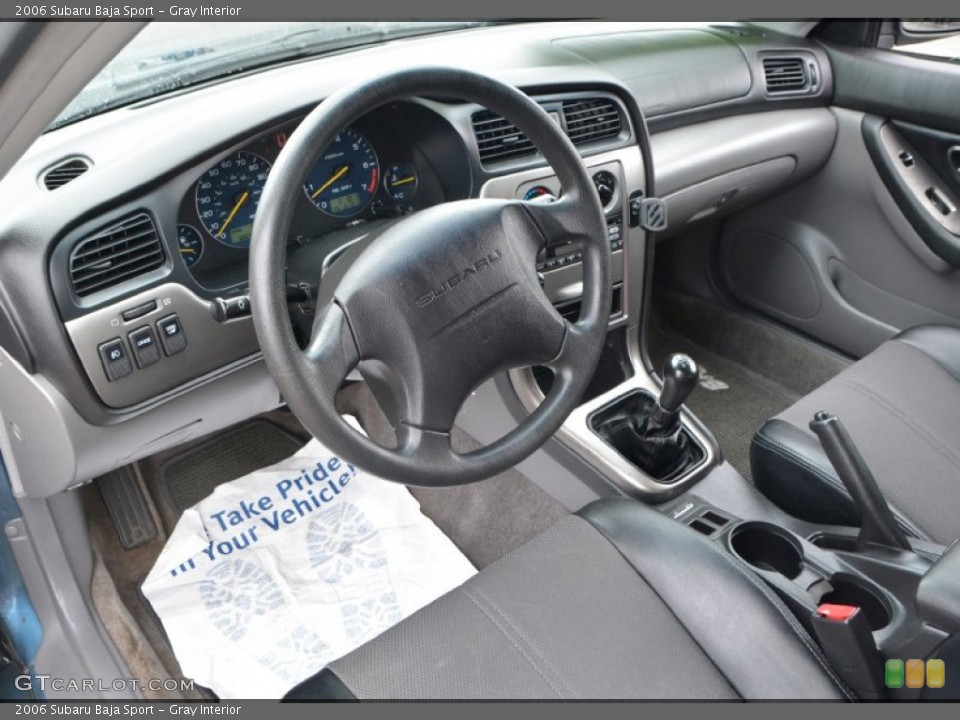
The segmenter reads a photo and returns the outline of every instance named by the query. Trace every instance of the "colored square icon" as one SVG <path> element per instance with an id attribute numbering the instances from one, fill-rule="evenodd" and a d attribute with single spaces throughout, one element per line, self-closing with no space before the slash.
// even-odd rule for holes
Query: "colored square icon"
<path id="1" fill-rule="evenodd" d="M 885 664 L 885 683 L 887 688 L 901 688 L 904 684 L 904 664 L 902 660 L 898 659 L 888 659 Z"/>
<path id="2" fill-rule="evenodd" d="M 926 683 L 928 688 L 943 688 L 945 684 L 945 662 L 940 659 L 932 659 L 927 661 L 926 668 Z"/>
<path id="3" fill-rule="evenodd" d="M 924 686 L 925 672 L 925 665 L 923 660 L 919 659 L 907 659 L 905 666 L 905 680 L 907 688 L 921 688 Z"/>

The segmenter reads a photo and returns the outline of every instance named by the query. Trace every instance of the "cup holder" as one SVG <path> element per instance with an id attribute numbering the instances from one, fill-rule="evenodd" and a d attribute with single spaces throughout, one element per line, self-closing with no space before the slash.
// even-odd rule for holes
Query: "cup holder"
<path id="1" fill-rule="evenodd" d="M 880 630 L 888 625 L 891 619 L 891 613 L 887 604 L 881 596 L 851 575 L 839 573 L 829 579 L 830 584 L 834 589 L 821 597 L 819 603 L 849 605 L 859 607 L 864 614 L 872 631 Z"/>
<path id="2" fill-rule="evenodd" d="M 802 553 L 795 539 L 784 530 L 774 525 L 758 522 L 747 522 L 736 527 L 731 534 L 731 547 L 735 554 L 748 564 L 760 570 L 780 573 L 790 580 L 799 576 L 802 570 Z"/>

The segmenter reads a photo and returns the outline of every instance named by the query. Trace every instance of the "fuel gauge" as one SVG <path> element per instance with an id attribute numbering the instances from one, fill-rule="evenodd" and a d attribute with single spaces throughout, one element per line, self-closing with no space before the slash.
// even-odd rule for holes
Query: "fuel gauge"
<path id="1" fill-rule="evenodd" d="M 178 241 L 179 251 L 184 261 L 185 265 L 189 268 L 196 264 L 200 259 L 203 253 L 203 241 L 199 232 L 191 226 L 187 225 L 178 225 Z"/>
<path id="2" fill-rule="evenodd" d="M 415 195 L 419 180 L 416 168 L 408 162 L 399 162 L 390 166 L 384 176 L 384 190 L 390 198 L 397 202 L 409 202 Z"/>

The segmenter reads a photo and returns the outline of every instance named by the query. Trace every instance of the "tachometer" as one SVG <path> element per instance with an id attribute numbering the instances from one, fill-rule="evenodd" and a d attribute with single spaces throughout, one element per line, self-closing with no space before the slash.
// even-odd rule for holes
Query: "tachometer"
<path id="1" fill-rule="evenodd" d="M 249 248 L 254 216 L 271 165 L 260 156 L 246 151 L 238 151 L 208 170 L 200 179 L 196 188 L 196 203 L 198 216 L 206 231 L 219 242 L 230 247 Z"/>
<path id="2" fill-rule="evenodd" d="M 337 135 L 333 142 L 327 147 L 309 174 L 305 186 L 305 192 L 313 204 L 326 213 L 336 217 L 349 217 L 357 214 L 367 207 L 375 195 L 379 181 L 379 161 L 371 144 L 359 133 L 352 129 L 346 129 Z"/>

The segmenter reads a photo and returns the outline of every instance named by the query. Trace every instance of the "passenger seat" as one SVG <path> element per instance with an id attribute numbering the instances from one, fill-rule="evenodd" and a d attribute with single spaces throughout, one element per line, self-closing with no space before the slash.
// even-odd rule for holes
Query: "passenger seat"
<path id="1" fill-rule="evenodd" d="M 920 326 L 901 333 L 765 424 L 758 430 L 751 445 L 751 465 L 755 484 L 766 496 L 791 515 L 813 522 L 852 525 L 859 523 L 855 507 L 808 425 L 816 412 L 824 410 L 839 417 L 853 437 L 906 534 L 948 545 L 960 536 L 960 329 L 943 326 Z"/>

